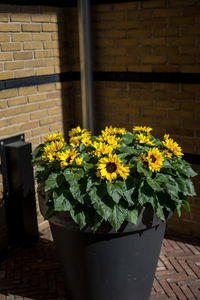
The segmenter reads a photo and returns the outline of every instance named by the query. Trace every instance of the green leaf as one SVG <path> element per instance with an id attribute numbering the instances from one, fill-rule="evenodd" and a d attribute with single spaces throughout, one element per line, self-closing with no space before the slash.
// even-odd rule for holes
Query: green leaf
<path id="1" fill-rule="evenodd" d="M 69 199 L 73 200 L 73 198 L 71 194 L 68 190 L 66 190 L 62 192 L 60 192 L 60 189 L 53 191 L 53 195 L 54 205 L 55 211 L 70 211 L 71 207 L 72 209 L 72 205 L 69 200 Z"/>
<path id="2" fill-rule="evenodd" d="M 44 144 L 39 144 L 34 150 L 32 153 L 32 162 L 35 163 L 36 163 L 42 159 L 42 156 L 44 152 L 44 150 L 43 152 Z"/>
<path id="3" fill-rule="evenodd" d="M 63 173 L 64 176 L 67 182 L 71 183 L 72 182 L 75 180 L 75 181 L 79 181 L 83 176 L 84 178 L 84 173 L 83 169 L 79 168 L 74 171 L 68 168 L 66 168 Z"/>
<path id="4" fill-rule="evenodd" d="M 58 187 L 57 180 L 58 174 L 56 173 L 50 173 L 50 174 L 45 182 L 45 191 L 48 191 Z"/>
<path id="5" fill-rule="evenodd" d="M 89 193 L 90 198 L 94 208 L 99 215 L 100 215 L 106 222 L 112 213 L 112 207 L 113 205 L 107 201 L 106 202 L 102 201 L 102 198 L 97 194 L 97 190 L 98 189 L 94 188 Z"/>
<path id="6" fill-rule="evenodd" d="M 143 163 L 141 161 L 137 161 L 137 169 L 138 173 L 143 174 L 147 177 L 151 177 L 152 173 L 151 171 L 144 167 Z"/>
<path id="7" fill-rule="evenodd" d="M 189 179 L 183 178 L 185 179 L 181 178 L 177 178 L 176 180 L 178 184 L 180 192 L 181 192 L 186 196 L 195 196 L 196 194 L 194 188 L 193 182 Z"/>
<path id="8" fill-rule="evenodd" d="M 126 132 L 122 137 L 122 143 L 127 144 L 125 145 L 129 145 L 133 142 L 134 138 L 134 135 L 132 133 L 128 132 Z"/>
<path id="9" fill-rule="evenodd" d="M 137 224 L 138 218 L 138 210 L 136 209 L 134 210 L 129 210 L 127 211 L 126 220 L 131 223 L 136 224 Z"/>
<path id="10" fill-rule="evenodd" d="M 119 201 L 123 195 L 123 182 L 117 181 L 113 183 L 112 182 L 108 182 L 106 183 L 107 187 L 107 191 L 108 193 L 115 203 L 119 203 Z"/>
<path id="11" fill-rule="evenodd" d="M 115 205 L 110 216 L 109 216 L 108 220 L 113 227 L 116 231 L 120 228 L 125 219 L 127 215 L 127 211 L 119 205 Z"/>
<path id="12" fill-rule="evenodd" d="M 189 213 L 191 212 L 189 211 L 191 211 L 189 202 L 187 200 L 183 200 L 183 203 L 182 204 L 185 210 Z"/>
<path id="13" fill-rule="evenodd" d="M 141 206 L 144 206 L 144 204 L 149 203 L 151 204 L 154 209 L 155 207 L 155 195 L 153 189 L 145 182 L 143 182 L 140 187 L 138 193 L 138 201 Z"/>
<path id="14" fill-rule="evenodd" d="M 118 150 L 120 152 L 125 153 L 130 155 L 134 155 L 138 156 L 140 152 L 140 151 L 135 149 L 132 147 L 122 145 Z"/>
<path id="15" fill-rule="evenodd" d="M 70 212 L 71 216 L 76 223 L 80 226 L 80 229 L 82 229 L 87 225 L 86 218 L 84 211 L 80 208 L 78 207 L 76 207 L 70 210 Z"/>
<path id="16" fill-rule="evenodd" d="M 123 198 L 127 201 L 129 206 L 131 206 L 134 204 L 134 200 L 133 202 L 132 197 L 134 193 L 136 190 L 136 186 L 134 180 L 130 175 L 127 180 L 124 183 L 124 187 Z"/>
<path id="17" fill-rule="evenodd" d="M 147 177 L 147 182 L 151 188 L 155 191 L 162 191 L 162 189 L 160 185 L 156 180 L 151 178 L 152 177 Z"/>

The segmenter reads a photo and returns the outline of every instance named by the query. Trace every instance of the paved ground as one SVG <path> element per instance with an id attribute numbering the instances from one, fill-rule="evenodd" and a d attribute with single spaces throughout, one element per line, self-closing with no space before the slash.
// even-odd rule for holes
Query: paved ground
<path id="1" fill-rule="evenodd" d="M 49 229 L 42 232 L 39 242 L 34 247 L 27 249 L 17 250 L 6 259 L 0 262 L 0 300 L 51 300 L 59 299 L 63 300 L 67 299 L 64 288 L 62 272 L 59 263 L 56 258 L 55 251 L 51 236 Z M 200 300 L 200 241 L 185 242 L 170 238 L 164 239 L 151 296 L 150 300 L 178 299 L 182 300 L 189 299 L 196 299 Z"/>

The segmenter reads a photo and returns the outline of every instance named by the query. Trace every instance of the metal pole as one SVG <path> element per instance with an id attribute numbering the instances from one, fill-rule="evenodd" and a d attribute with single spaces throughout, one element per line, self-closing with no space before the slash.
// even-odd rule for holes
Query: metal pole
<path id="1" fill-rule="evenodd" d="M 91 38 L 91 29 L 90 6 L 90 0 L 78 0 L 78 8 L 79 30 L 79 37 L 80 59 L 81 82 L 82 112 L 82 117 L 83 127 L 89 130 L 94 134 L 94 122 L 93 99 L 93 86 L 92 65 L 92 61 Z"/>

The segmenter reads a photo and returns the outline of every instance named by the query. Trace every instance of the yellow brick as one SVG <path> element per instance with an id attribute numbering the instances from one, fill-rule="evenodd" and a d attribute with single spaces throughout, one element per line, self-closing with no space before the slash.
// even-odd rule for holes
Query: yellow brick
<path id="1" fill-rule="evenodd" d="M 39 108 L 42 109 L 54 107 L 56 106 L 56 101 L 55 100 L 53 101 L 44 101 L 39 104 Z"/>
<path id="2" fill-rule="evenodd" d="M 59 66 L 55 66 L 55 71 L 54 69 L 55 73 L 60 73 L 61 71 L 61 67 Z M 69 70 L 66 70 L 65 68 L 65 71 L 63 67 L 62 70 L 64 72 L 70 71 L 70 67 Z"/>
<path id="3" fill-rule="evenodd" d="M 107 38 L 117 38 L 115 39 L 120 38 L 118 39 L 122 38 L 125 38 L 126 36 L 126 31 L 124 30 L 108 30 L 110 31 L 105 31 L 104 33 L 104 37 Z"/>
<path id="4" fill-rule="evenodd" d="M 0 34 L 0 42 L 9 42 L 10 40 L 10 34 Z"/>
<path id="5" fill-rule="evenodd" d="M 36 14 L 31 16 L 32 22 L 36 22 L 41 23 L 49 22 L 50 20 L 50 16 L 48 15 L 40 14 L 42 15 Z"/>
<path id="6" fill-rule="evenodd" d="M 170 36 L 174 36 L 178 35 L 178 29 L 176 28 L 157 28 L 155 29 L 154 30 L 154 35 L 157 36 L 166 36 L 166 37 Z"/>
<path id="7" fill-rule="evenodd" d="M 0 75 L 0 80 L 10 79 L 13 78 L 13 74 L 14 76 L 13 72 L 1 72 Z"/>
<path id="8" fill-rule="evenodd" d="M 9 120 L 7 119 L 1 119 L 0 122 L 0 128 L 5 127 L 7 127 L 9 123 Z"/>
<path id="9" fill-rule="evenodd" d="M 50 59 L 46 59 L 45 61 L 45 65 L 48 66 L 56 66 L 60 64 L 60 62 L 59 58 L 52 58 Z"/>
<path id="10" fill-rule="evenodd" d="M 51 57 L 52 55 L 52 51 L 50 50 L 45 50 L 41 51 L 35 51 L 35 58 L 42 58 Z"/>
<path id="11" fill-rule="evenodd" d="M 45 135 L 49 134 L 49 126 L 45 126 L 47 127 L 40 127 L 33 130 L 32 131 L 33 136 L 37 136 L 43 134 L 47 134 Z"/>
<path id="12" fill-rule="evenodd" d="M 56 33 L 52 33 L 51 36 L 52 41 L 58 40 L 59 39 L 59 35 L 56 31 Z"/>
<path id="13" fill-rule="evenodd" d="M 0 117 L 3 118 L 3 117 L 16 116 L 18 114 L 20 114 L 21 110 L 21 108 L 19 107 L 14 107 L 16 108 L 12 108 L 0 111 Z"/>
<path id="14" fill-rule="evenodd" d="M 37 50 L 42 49 L 42 42 L 28 42 L 23 44 L 23 49 L 26 50 Z"/>
<path id="15" fill-rule="evenodd" d="M 30 121 L 29 120 L 29 116 L 28 115 L 24 115 L 22 116 L 16 116 L 13 118 L 9 120 L 9 124 L 14 125 L 14 124 L 18 124 L 26 122 Z"/>
<path id="16" fill-rule="evenodd" d="M 8 100 L 8 106 L 10 107 L 18 105 L 25 104 L 27 103 L 27 97 L 18 97 L 20 98 L 11 99 L 13 100 Z"/>
<path id="17" fill-rule="evenodd" d="M 123 57 L 119 56 L 121 57 L 117 57 L 117 64 L 131 64 L 140 63 L 140 57 L 138 56 L 121 56 Z"/>
<path id="18" fill-rule="evenodd" d="M 163 64 L 167 62 L 167 57 L 163 56 L 146 56 L 144 57 L 143 57 L 142 61 L 144 62 L 142 63 L 153 64 Z"/>
<path id="19" fill-rule="evenodd" d="M 40 126 L 42 126 L 54 123 L 56 122 L 56 117 L 47 117 L 49 118 L 41 119 L 39 122 Z"/>
<path id="20" fill-rule="evenodd" d="M 30 33 L 21 33 L 17 34 L 12 34 L 12 41 L 17 42 L 31 41 L 32 39 L 32 37 Z"/>
<path id="21" fill-rule="evenodd" d="M 5 109 L 7 106 L 7 102 L 5 100 L 1 100 L 0 103 L 0 107 L 1 109 Z"/>
<path id="22" fill-rule="evenodd" d="M 22 87 L 24 88 L 19 88 L 19 95 L 30 95 L 36 93 L 37 93 L 37 87 Z"/>
<path id="23" fill-rule="evenodd" d="M 27 77 L 34 76 L 35 73 L 34 70 L 20 70 L 15 72 L 15 76 L 16 78 Z"/>
<path id="24" fill-rule="evenodd" d="M 25 32 L 38 32 L 42 29 L 41 28 L 40 24 L 22 24 L 22 31 Z"/>
<path id="25" fill-rule="evenodd" d="M 25 60 L 32 59 L 32 52 L 17 52 L 19 53 L 15 53 L 13 54 L 14 60 Z"/>
<path id="26" fill-rule="evenodd" d="M 12 62 L 8 63 L 5 63 L 4 68 L 6 70 L 10 70 L 23 69 L 24 67 L 24 62 Z"/>
<path id="27" fill-rule="evenodd" d="M 47 96 L 49 100 L 50 99 L 54 99 L 62 97 L 61 96 L 61 91 L 56 91 L 54 92 L 49 92 Z"/>
<path id="28" fill-rule="evenodd" d="M 24 14 L 11 14 L 10 16 L 11 22 L 30 22 L 30 15 L 26 14 L 28 15 Z"/>
<path id="29" fill-rule="evenodd" d="M 60 131 L 58 132 L 62 131 L 63 123 L 64 122 L 56 122 L 56 123 L 50 126 L 50 131 L 55 132 L 56 131 Z"/>
<path id="30" fill-rule="evenodd" d="M 42 24 L 42 30 L 44 31 L 51 32 L 59 30 L 58 29 L 58 25 L 56 24 Z"/>
<path id="31" fill-rule="evenodd" d="M 20 24 L 0 24 L 0 32 L 19 32 L 20 30 Z"/>
<path id="32" fill-rule="evenodd" d="M 121 40 L 116 40 L 116 45 L 119 47 L 132 47 L 137 45 L 138 44 L 138 40 L 136 39 L 119 39 Z"/>
<path id="33" fill-rule="evenodd" d="M 29 101 L 30 103 L 35 102 L 41 101 L 46 99 L 46 94 L 40 94 L 42 95 L 37 95 L 29 96 Z"/>
<path id="34" fill-rule="evenodd" d="M 52 50 L 52 56 L 57 57 L 61 56 L 60 55 L 60 53 L 59 49 L 56 49 Z"/>
<path id="35" fill-rule="evenodd" d="M 52 15 L 50 18 L 50 22 L 53 23 L 57 23 L 59 20 L 57 15 Z"/>
<path id="36" fill-rule="evenodd" d="M 0 91 L 0 99 L 3 99 L 15 97 L 18 95 L 17 89 L 9 89 L 11 90 L 6 90 Z"/>
<path id="37" fill-rule="evenodd" d="M 33 120 L 37 120 L 38 118 L 38 120 L 42 118 L 47 116 L 47 111 L 45 110 L 46 111 L 41 111 L 35 112 L 30 114 L 30 119 Z"/>
<path id="38" fill-rule="evenodd" d="M 19 135 L 20 126 L 11 126 L 13 127 L 8 127 L 0 130 L 0 136 L 7 136 L 12 135 L 18 133 Z"/>
<path id="39" fill-rule="evenodd" d="M 32 60 L 30 61 L 25 61 L 25 68 L 31 68 L 44 66 L 45 62 L 44 60 Z"/>
<path id="40" fill-rule="evenodd" d="M 16 51 L 21 50 L 21 44 L 19 43 L 2 43 L 1 46 L 1 50 L 4 51 Z"/>
<path id="41" fill-rule="evenodd" d="M 32 39 L 35 41 L 46 41 L 51 40 L 51 36 L 50 33 L 33 33 L 32 35 Z"/>
<path id="42" fill-rule="evenodd" d="M 49 115 L 56 115 L 61 114 L 62 116 L 62 108 L 61 107 L 57 107 L 55 108 L 49 109 L 48 112 Z"/>
<path id="43" fill-rule="evenodd" d="M 36 75 L 40 75 L 53 74 L 54 72 L 54 68 L 52 67 L 43 67 L 45 68 L 40 68 L 36 70 Z"/>
<path id="44" fill-rule="evenodd" d="M 8 14 L 4 13 L 0 13 L 0 22 L 8 22 Z"/>
<path id="45" fill-rule="evenodd" d="M 146 45 L 150 46 L 165 45 L 166 43 L 166 39 L 162 37 L 160 38 L 147 38 L 142 40 L 142 44 L 148 46 Z"/>
<path id="46" fill-rule="evenodd" d="M 128 65 L 128 71 L 133 72 L 152 72 L 152 66 L 150 65 Z"/>
<path id="47" fill-rule="evenodd" d="M 28 122 L 28 123 L 21 125 L 20 129 L 21 131 L 28 130 L 38 127 L 38 121 L 29 122 L 31 121 Z"/>
<path id="48" fill-rule="evenodd" d="M 10 53 L 0 53 L 0 61 L 5 61 L 12 60 L 12 54 Z"/>
<path id="49" fill-rule="evenodd" d="M 193 37 L 170 37 L 169 36 L 168 41 L 169 46 L 175 46 L 190 45 L 194 45 L 195 43 L 195 38 Z"/>
<path id="50" fill-rule="evenodd" d="M 46 84 L 38 86 L 38 91 L 41 92 L 50 91 L 55 90 L 55 83 L 51 83 L 53 84 Z"/>
<path id="51" fill-rule="evenodd" d="M 23 113 L 26 113 L 38 110 L 38 104 L 28 104 L 30 105 L 25 105 L 23 108 Z"/>
<path id="52" fill-rule="evenodd" d="M 59 48 L 59 44 L 58 41 L 50 41 L 48 42 L 44 42 L 44 49 L 58 49 Z"/>

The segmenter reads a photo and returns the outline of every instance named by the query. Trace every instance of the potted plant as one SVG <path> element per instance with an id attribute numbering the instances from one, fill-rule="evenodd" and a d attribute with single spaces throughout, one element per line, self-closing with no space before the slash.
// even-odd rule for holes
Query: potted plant
<path id="1" fill-rule="evenodd" d="M 176 209 L 180 217 L 182 206 L 188 211 L 191 210 L 186 196 L 194 196 L 195 192 L 191 179 L 196 174 L 187 162 L 182 158 L 183 154 L 180 146 L 166 133 L 162 141 L 151 135 L 152 128 L 143 126 L 135 126 L 131 133 L 122 128 L 106 127 L 99 136 L 92 136 L 86 129 L 82 129 L 78 126 L 69 131 L 69 142 L 64 141 L 60 133 L 52 134 L 44 138 L 44 143 L 37 146 L 33 153 L 33 162 L 36 166 L 35 176 L 38 183 L 39 198 L 41 211 L 45 218 L 49 220 L 55 244 L 65 270 L 65 283 L 69 298 L 76 300 L 113 300 L 148 299 L 150 295 L 167 219 Z"/>

